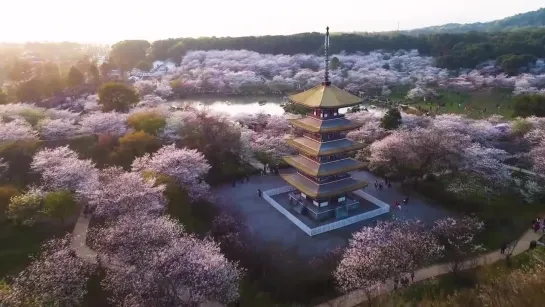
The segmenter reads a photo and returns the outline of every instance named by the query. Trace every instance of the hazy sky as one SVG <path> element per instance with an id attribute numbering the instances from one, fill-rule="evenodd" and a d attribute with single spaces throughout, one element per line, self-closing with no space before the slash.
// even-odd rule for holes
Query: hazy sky
<path id="1" fill-rule="evenodd" d="M 303 32 L 322 32 L 327 24 L 335 32 L 396 30 L 399 20 L 401 30 L 453 22 L 462 23 L 499 19 L 515 14 L 537 9 L 545 5 L 544 0 L 519 0 L 515 1 L 483 0 L 343 0 L 260 0 L 149 0 L 0 0 L 0 41 L 48 41 L 111 42 L 126 39 L 142 39 L 153 40 L 171 37 L 202 36 L 231 36 L 277 34 L 289 34 Z"/>

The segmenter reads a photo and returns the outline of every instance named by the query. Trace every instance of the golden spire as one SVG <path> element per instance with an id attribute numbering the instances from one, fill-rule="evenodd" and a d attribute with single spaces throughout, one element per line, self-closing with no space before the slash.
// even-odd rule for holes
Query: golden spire
<path id="1" fill-rule="evenodd" d="M 325 44 L 325 69 L 324 82 L 322 83 L 324 86 L 328 86 L 332 83 L 329 80 L 329 28 L 327 25 L 326 29 Z"/>

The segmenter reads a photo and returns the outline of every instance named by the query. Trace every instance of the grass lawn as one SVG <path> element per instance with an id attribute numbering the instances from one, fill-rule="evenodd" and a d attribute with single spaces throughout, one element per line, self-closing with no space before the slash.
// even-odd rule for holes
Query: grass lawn
<path id="1" fill-rule="evenodd" d="M 48 239 L 55 236 L 61 236 L 66 232 L 62 229 L 57 229 L 53 227 L 45 225 L 36 225 L 32 227 L 19 227 L 15 226 L 9 221 L 0 221 L 0 279 L 9 275 L 16 274 L 26 266 L 30 261 L 29 256 L 38 252 L 42 243 Z M 67 231 L 73 228 L 73 224 L 66 227 Z"/>
<path id="2" fill-rule="evenodd" d="M 421 107 L 428 111 L 431 105 L 431 113 L 438 114 L 452 113 L 457 114 L 465 114 L 472 118 L 485 118 L 491 115 L 496 114 L 503 116 L 506 118 L 512 118 L 513 114 L 513 103 L 510 92 L 503 89 L 492 89 L 469 92 L 459 92 L 443 89 L 438 89 L 437 92 L 442 98 L 433 99 L 426 101 L 420 101 L 408 102 L 409 105 Z M 436 111 L 436 107 L 440 104 L 444 105 Z"/>
<path id="3" fill-rule="evenodd" d="M 500 261 L 490 265 L 460 272 L 458 275 L 450 274 L 443 275 L 436 278 L 420 282 L 413 285 L 394 294 L 395 299 L 408 303 L 416 303 L 421 301 L 425 298 L 430 299 L 444 297 L 453 293 L 454 291 L 473 288 L 478 284 L 495 277 L 505 275 L 515 269 L 531 267 L 537 262 L 541 262 L 545 260 L 545 247 L 539 246 L 535 249 L 513 257 L 509 266 L 506 261 Z M 532 260 L 537 259 L 537 261 Z"/>
<path id="4" fill-rule="evenodd" d="M 545 206 L 542 204 L 526 204 L 519 195 L 511 194 L 498 195 L 492 197 L 489 206 L 486 197 L 480 196 L 462 197 L 459 195 L 448 192 L 446 189 L 447 182 L 443 181 L 428 181 L 424 182 L 420 182 L 415 188 L 418 192 L 451 210 L 463 214 L 474 214 L 485 222 L 486 230 L 476 238 L 486 248 L 490 250 L 498 249 L 503 243 L 510 242 L 518 238 L 525 230 L 530 228 L 531 222 L 539 214 L 544 212 Z"/>

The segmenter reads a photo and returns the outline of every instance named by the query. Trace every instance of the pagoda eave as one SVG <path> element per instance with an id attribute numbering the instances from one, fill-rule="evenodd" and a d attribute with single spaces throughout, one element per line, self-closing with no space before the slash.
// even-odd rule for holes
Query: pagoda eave
<path id="1" fill-rule="evenodd" d="M 297 137 L 299 138 L 287 139 L 286 142 L 288 145 L 311 156 L 316 157 L 327 156 L 350 152 L 355 151 L 362 149 L 367 145 L 346 139 L 342 139 L 323 143 L 318 142 L 305 137 Z"/>
<path id="2" fill-rule="evenodd" d="M 346 131 L 355 129 L 359 128 L 364 125 L 361 123 L 353 122 L 346 119 L 345 118 L 333 119 L 326 121 L 321 120 L 310 117 L 299 119 L 287 119 L 291 124 L 306 131 L 314 133 L 329 133 Z"/>
<path id="3" fill-rule="evenodd" d="M 360 97 L 353 95 L 333 85 L 326 85 L 322 84 L 300 93 L 290 96 L 289 99 L 293 102 L 309 108 L 334 109 L 343 108 L 361 104 L 362 100 Z"/>
<path id="4" fill-rule="evenodd" d="M 310 176 L 316 177 L 329 176 L 336 175 L 344 173 L 361 169 L 366 166 L 363 162 L 350 158 L 335 161 L 321 164 L 299 155 L 295 155 L 291 156 L 287 156 L 283 157 L 284 161 L 298 170 L 303 173 Z"/>
<path id="5" fill-rule="evenodd" d="M 281 177 L 287 182 L 301 192 L 310 197 L 315 199 L 319 199 L 331 197 L 354 191 L 368 186 L 367 182 L 358 180 L 351 178 L 347 178 L 330 183 L 318 184 L 303 176 L 297 173 L 293 174 L 281 174 Z"/>

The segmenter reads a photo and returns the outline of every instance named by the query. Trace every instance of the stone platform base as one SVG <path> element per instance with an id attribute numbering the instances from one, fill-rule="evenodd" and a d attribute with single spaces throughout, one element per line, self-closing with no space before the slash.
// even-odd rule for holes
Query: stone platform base
<path id="1" fill-rule="evenodd" d="M 289 193 L 295 190 L 292 186 L 286 186 L 277 189 L 269 190 L 263 192 L 263 198 L 276 209 L 308 235 L 313 236 L 347 226 L 359 222 L 370 219 L 389 212 L 391 206 L 360 190 L 353 192 L 353 194 L 361 199 L 360 204 L 360 209 L 341 219 L 335 219 L 323 221 L 315 221 L 306 216 L 296 212 L 293 208 L 289 201 Z"/>

